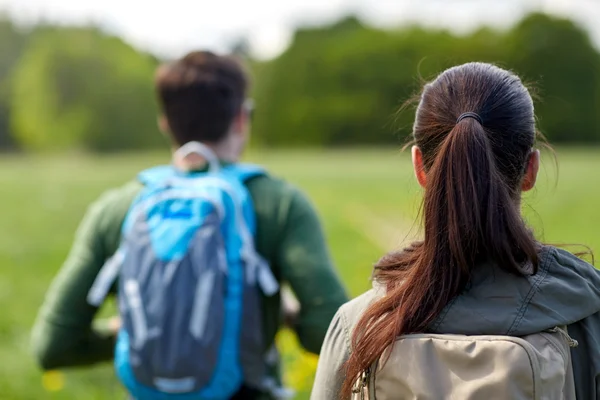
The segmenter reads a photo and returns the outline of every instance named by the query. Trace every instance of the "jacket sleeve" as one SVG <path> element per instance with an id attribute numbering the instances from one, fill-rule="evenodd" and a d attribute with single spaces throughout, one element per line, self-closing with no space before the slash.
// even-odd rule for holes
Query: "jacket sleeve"
<path id="1" fill-rule="evenodd" d="M 111 359 L 114 353 L 115 335 L 111 330 L 98 324 L 94 327 L 92 323 L 98 309 L 87 302 L 87 295 L 97 275 L 105 261 L 116 249 L 120 228 L 119 220 L 111 217 L 120 209 L 115 206 L 114 191 L 104 196 L 89 207 L 76 233 L 74 242 L 67 258 L 47 291 L 44 302 L 41 307 L 32 331 L 31 346 L 35 357 L 42 369 L 51 369 L 91 364 Z"/>
<path id="2" fill-rule="evenodd" d="M 569 336 L 578 341 L 578 346 L 571 350 L 574 377 L 577 399 L 593 399 L 600 400 L 600 313 L 596 313 L 588 318 L 573 324 L 568 327 Z"/>
<path id="3" fill-rule="evenodd" d="M 350 342 L 348 328 L 342 312 L 340 309 L 336 314 L 331 323 L 324 341 L 321 351 L 311 396 L 311 400 L 329 400 L 338 399 L 345 375 L 343 371 L 343 367 L 349 357 Z"/>
<path id="4" fill-rule="evenodd" d="M 301 192 L 294 190 L 290 200 L 287 215 L 281 233 L 277 264 L 281 267 L 282 280 L 289 284 L 300 305 L 300 310 L 294 328 L 302 345 L 307 351 L 318 354 L 329 325 L 338 308 L 347 301 L 347 295 L 334 267 L 328 251 L 325 237 L 317 214 L 311 204 Z"/>

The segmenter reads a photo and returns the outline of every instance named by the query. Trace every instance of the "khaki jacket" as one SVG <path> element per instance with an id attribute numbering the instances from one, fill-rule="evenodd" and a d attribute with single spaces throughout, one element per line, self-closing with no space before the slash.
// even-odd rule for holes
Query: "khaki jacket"
<path id="1" fill-rule="evenodd" d="M 566 326 L 570 336 L 580 344 L 571 350 L 576 398 L 582 400 L 600 399 L 600 271 L 566 251 L 548 246 L 540 252 L 540 268 L 536 275 L 525 278 L 506 273 L 493 264 L 485 264 L 476 269 L 472 279 L 465 291 L 451 302 L 431 326 L 428 333 L 472 335 L 495 335 L 526 336 L 559 326 Z M 353 329 L 365 309 L 383 293 L 381 288 L 376 287 L 342 306 L 333 319 L 323 345 L 312 393 L 311 400 L 339 400 L 339 393 L 344 377 L 342 368 L 351 351 L 350 342 Z M 406 365 L 407 371 L 412 367 Z"/>

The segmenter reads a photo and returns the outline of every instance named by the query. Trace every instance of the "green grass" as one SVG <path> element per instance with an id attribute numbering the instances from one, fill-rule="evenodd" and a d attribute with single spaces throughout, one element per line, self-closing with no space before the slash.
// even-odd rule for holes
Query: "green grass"
<path id="1" fill-rule="evenodd" d="M 138 170 L 166 160 L 167 154 L 137 154 L 95 158 L 78 155 L 55 157 L 24 157 L 4 156 L 0 161 L 0 177 L 2 220 L 0 227 L 0 361 L 0 398 L 12 400 L 63 399 L 120 399 L 121 391 L 109 365 L 44 377 L 45 387 L 40 373 L 29 354 L 29 332 L 47 286 L 65 258 L 77 226 L 88 204 L 106 189 L 131 179 Z M 248 159 L 266 165 L 274 174 L 286 178 L 303 188 L 310 196 L 321 214 L 335 261 L 352 295 L 356 295 L 367 288 L 372 264 L 386 251 L 398 246 L 406 239 L 418 235 L 418 226 L 413 222 L 419 206 L 420 192 L 413 180 L 408 155 L 390 150 L 319 151 L 307 152 L 255 151 Z M 596 232 L 600 222 L 598 204 L 600 197 L 600 150 L 566 150 L 559 151 L 560 173 L 557 187 L 551 161 L 547 161 L 540 177 L 538 189 L 527 195 L 524 204 L 527 216 L 542 239 L 548 242 L 581 243 L 600 250 L 600 236 Z M 305 398 L 310 388 L 314 359 L 300 358 L 289 333 L 281 338 L 290 371 L 288 378 L 293 384 L 305 387 L 298 398 Z"/>

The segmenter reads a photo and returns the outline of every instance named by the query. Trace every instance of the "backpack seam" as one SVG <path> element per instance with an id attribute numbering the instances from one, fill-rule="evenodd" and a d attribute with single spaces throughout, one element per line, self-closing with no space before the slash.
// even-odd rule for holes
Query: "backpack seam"
<path id="1" fill-rule="evenodd" d="M 537 399 L 537 393 L 539 377 L 538 376 L 536 380 L 536 368 L 533 362 L 531 354 L 529 350 L 526 346 L 521 343 L 518 345 L 524 349 L 527 355 L 531 369 L 532 373 L 533 391 L 533 395 L 534 399 Z M 518 342 L 512 342 L 516 344 Z"/>
<path id="2" fill-rule="evenodd" d="M 556 351 L 559 353 L 564 360 L 565 362 L 565 366 L 568 362 L 568 361 L 563 350 L 562 350 L 553 342 L 547 338 L 546 339 L 555 350 Z"/>
<path id="3" fill-rule="evenodd" d="M 507 331 L 507 335 L 513 334 L 518 328 L 523 319 L 528 308 L 531 303 L 531 299 L 534 297 L 542 283 L 546 278 L 549 272 L 550 256 L 555 253 L 555 249 L 551 249 L 552 253 L 545 256 L 537 274 L 536 275 L 531 288 L 523 301 L 523 303 L 519 310 L 515 319 L 510 327 Z"/>
<path id="4" fill-rule="evenodd" d="M 553 341 L 546 336 L 550 336 L 550 334 L 545 332 L 540 333 L 546 340 L 561 356 L 564 360 L 566 365 L 568 364 L 570 360 L 569 359 L 568 354 L 565 353 L 564 349 L 560 349 L 558 345 Z M 569 349 L 566 351 L 568 352 L 571 350 Z"/>

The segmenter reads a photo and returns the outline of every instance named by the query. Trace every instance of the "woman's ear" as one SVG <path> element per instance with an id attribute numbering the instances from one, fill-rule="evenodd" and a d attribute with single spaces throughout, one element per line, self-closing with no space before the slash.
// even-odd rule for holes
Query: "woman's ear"
<path id="1" fill-rule="evenodd" d="M 412 155 L 412 159 L 414 170 L 415 176 L 420 186 L 424 188 L 426 187 L 426 179 L 427 181 L 426 173 L 424 168 L 422 152 L 417 146 L 413 146 L 411 150 Z"/>
<path id="2" fill-rule="evenodd" d="M 521 190 L 524 192 L 531 190 L 535 185 L 539 169 L 540 161 L 540 150 L 534 150 L 530 152 L 528 158 L 525 173 L 521 185 Z"/>

